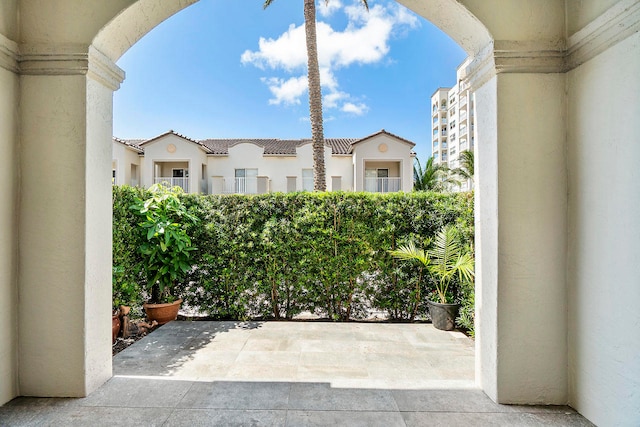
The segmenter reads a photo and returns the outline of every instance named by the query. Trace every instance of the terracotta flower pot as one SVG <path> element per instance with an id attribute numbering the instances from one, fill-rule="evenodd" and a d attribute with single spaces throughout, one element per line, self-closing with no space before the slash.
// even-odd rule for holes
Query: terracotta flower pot
<path id="1" fill-rule="evenodd" d="M 449 331 L 455 329 L 455 321 L 461 304 L 444 304 L 428 301 L 429 312 L 431 316 L 434 327 L 441 330 Z"/>
<path id="2" fill-rule="evenodd" d="M 117 314 L 113 314 L 115 315 L 112 315 L 112 345 L 116 340 L 118 335 L 119 335 L 121 324 L 119 317 Z"/>
<path id="3" fill-rule="evenodd" d="M 179 299 L 171 303 L 157 304 L 153 304 L 145 303 L 143 307 L 150 322 L 151 321 L 156 320 L 159 326 L 168 323 L 169 321 L 176 320 L 179 309 L 183 299 Z"/>

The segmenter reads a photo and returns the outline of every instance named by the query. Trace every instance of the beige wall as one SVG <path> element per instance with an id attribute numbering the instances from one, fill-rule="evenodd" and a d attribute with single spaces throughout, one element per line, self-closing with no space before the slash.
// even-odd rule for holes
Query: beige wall
<path id="1" fill-rule="evenodd" d="M 567 35 L 572 35 L 584 27 L 617 3 L 622 3 L 617 0 L 565 0 L 567 15 Z"/>
<path id="2" fill-rule="evenodd" d="M 17 75 L 0 67 L 0 154 L 0 223 L 0 289 L 0 325 L 4 325 L 0 330 L 0 405 L 17 394 L 17 302 L 17 248 L 16 244 L 17 234 L 17 203 L 18 173 L 17 164 L 18 112 L 16 107 L 19 93 L 19 81 Z M 6 34 L 7 27 L 12 25 L 7 18 L 16 12 L 12 9 L 16 2 L 1 2 L 0 7 L 0 34 Z"/>
<path id="3" fill-rule="evenodd" d="M 303 190 L 302 169 L 308 169 L 313 168 L 312 147 L 310 143 L 298 147 L 296 156 L 263 156 L 264 149 L 252 143 L 242 143 L 229 148 L 229 156 L 209 156 L 208 171 L 210 176 L 222 177 L 226 179 L 233 179 L 236 168 L 258 169 L 258 175 L 268 177 L 270 182 L 270 192 L 287 192 L 287 177 L 296 177 L 296 190 Z M 342 190 L 349 190 L 352 185 L 352 174 L 351 157 L 345 159 L 341 156 L 332 156 L 330 147 L 325 147 L 325 167 L 327 179 L 327 189 L 331 191 L 331 176 L 342 176 Z"/>
<path id="4" fill-rule="evenodd" d="M 569 112 L 568 154 L 569 166 L 569 337 L 570 404 L 598 425 L 638 425 L 640 415 L 640 288 L 640 32 L 592 59 L 568 74 Z"/>
<path id="5" fill-rule="evenodd" d="M 119 186 L 123 184 L 130 185 L 134 185 L 139 184 L 141 175 L 140 157 L 137 152 L 116 141 L 112 142 L 114 165 L 116 172 L 116 182 Z M 132 175 L 132 165 L 136 165 L 138 173 L 137 178 Z M 137 179 L 137 184 L 135 181 Z"/>

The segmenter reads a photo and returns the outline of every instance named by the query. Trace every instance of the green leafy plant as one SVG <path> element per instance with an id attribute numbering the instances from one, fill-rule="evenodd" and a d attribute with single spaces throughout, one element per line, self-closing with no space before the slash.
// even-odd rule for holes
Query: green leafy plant
<path id="1" fill-rule="evenodd" d="M 427 251 L 417 248 L 412 241 L 395 250 L 389 252 L 398 259 L 417 262 L 426 268 L 436 278 L 436 291 L 441 304 L 452 303 L 454 290 L 449 288 L 453 283 L 465 281 L 472 281 L 474 276 L 474 260 L 472 254 L 465 250 L 458 237 L 455 227 L 451 226 L 446 226 L 438 232 L 433 240 L 433 248 Z"/>
<path id="2" fill-rule="evenodd" d="M 172 292 L 175 286 L 184 278 L 191 268 L 192 252 L 196 250 L 187 232 L 188 226 L 198 222 L 197 218 L 189 212 L 180 199 L 182 189 L 178 187 L 170 188 L 162 184 L 155 184 L 149 190 L 150 197 L 145 200 L 136 197 L 134 204 L 129 208 L 145 219 L 137 225 L 145 241 L 138 250 L 144 259 L 147 282 L 147 289 L 151 297 L 150 301 L 156 303 L 175 301 L 176 297 Z"/>
<path id="3" fill-rule="evenodd" d="M 473 193 L 446 193 L 424 192 L 379 194 L 346 192 L 311 193 L 300 192 L 256 195 L 205 195 L 177 194 L 186 212 L 199 219 L 197 226 L 182 217 L 170 221 L 182 224 L 195 250 L 190 250 L 189 270 L 173 286 L 171 295 L 178 296 L 201 314 L 217 319 L 290 318 L 303 311 L 311 311 L 323 317 L 336 320 L 362 319 L 373 310 L 386 312 L 391 319 L 408 321 L 428 316 L 427 297 L 435 288 L 436 276 L 419 264 L 400 261 L 387 252 L 413 240 L 416 246 L 426 248 L 440 228 L 451 224 L 458 230 L 457 237 L 466 251 L 473 251 Z M 138 249 L 148 242 L 148 229 L 138 225 L 148 217 L 128 208 L 136 202 L 142 207 L 153 193 L 140 188 L 115 186 L 114 191 L 114 267 L 122 266 L 114 276 L 114 300 L 128 299 L 134 291 L 131 285 L 136 283 L 145 299 L 156 274 L 149 271 L 148 257 Z M 447 292 L 457 300 L 472 302 L 473 286 L 461 286 L 456 275 L 451 285 L 457 292 Z"/>

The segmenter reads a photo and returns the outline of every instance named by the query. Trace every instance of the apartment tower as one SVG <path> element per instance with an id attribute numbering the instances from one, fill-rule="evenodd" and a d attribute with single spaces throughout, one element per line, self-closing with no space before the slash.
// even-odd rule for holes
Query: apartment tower
<path id="1" fill-rule="evenodd" d="M 467 58 L 457 69 L 457 82 L 452 88 L 438 88 L 431 97 L 432 111 L 432 151 L 435 164 L 443 164 L 452 169 L 460 167 L 460 153 L 466 150 L 474 152 L 474 111 L 473 94 L 467 84 L 463 81 L 469 60 Z M 473 189 L 473 181 L 461 182 L 460 191 L 466 191 Z"/>

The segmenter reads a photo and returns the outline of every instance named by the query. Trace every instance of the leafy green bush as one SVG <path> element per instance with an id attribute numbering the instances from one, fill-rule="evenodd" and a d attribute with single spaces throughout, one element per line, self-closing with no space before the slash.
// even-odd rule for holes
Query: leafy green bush
<path id="1" fill-rule="evenodd" d="M 142 265 L 142 258 L 138 248 L 144 243 L 140 235 L 135 232 L 139 219 L 129 208 L 133 203 L 136 197 L 145 197 L 146 191 L 142 189 L 126 186 L 113 186 L 113 212 L 112 225 L 113 235 L 112 239 L 113 267 L 113 306 L 127 305 L 139 309 L 144 301 L 141 293 L 142 287 L 146 281 Z"/>
<path id="2" fill-rule="evenodd" d="M 392 319 L 412 320 L 426 315 L 426 296 L 434 290 L 434 280 L 428 274 L 418 275 L 418 266 L 397 261 L 388 253 L 411 240 L 422 246 L 444 225 L 453 225 L 459 230 L 465 246 L 473 247 L 473 197 L 468 193 L 444 194 L 427 192 L 382 194 L 341 192 L 315 193 L 302 192 L 255 195 L 180 195 L 189 212 L 199 219 L 199 225 L 190 229 L 192 244 L 199 249 L 193 252 L 193 267 L 177 290 L 189 305 L 198 307 L 205 314 L 219 319 L 274 318 L 291 318 L 305 309 L 335 320 L 363 318 L 369 308 L 384 309 Z M 137 225 L 126 208 L 131 205 L 132 193 L 142 197 L 141 190 L 128 187 L 114 187 L 114 266 L 123 266 L 127 278 L 142 278 L 144 267 L 134 247 L 142 242 L 130 229 L 127 237 L 126 227 Z M 116 257 L 116 241 L 128 249 Z M 465 300 L 465 295 L 457 295 L 458 299 Z M 472 292 L 472 287 L 461 292 Z"/>
<path id="3" fill-rule="evenodd" d="M 129 208 L 141 218 L 136 231 L 142 236 L 143 243 L 138 249 L 143 258 L 147 285 L 146 290 L 150 297 L 150 301 L 154 303 L 163 303 L 172 302 L 177 299 L 173 291 L 177 284 L 183 282 L 186 275 L 192 268 L 192 252 L 196 250 L 186 230 L 191 226 L 197 224 L 198 218 L 189 213 L 179 196 L 184 193 L 180 187 L 170 188 L 163 184 L 154 184 L 148 191 L 148 197 L 144 199 L 135 196 L 134 202 Z"/>

